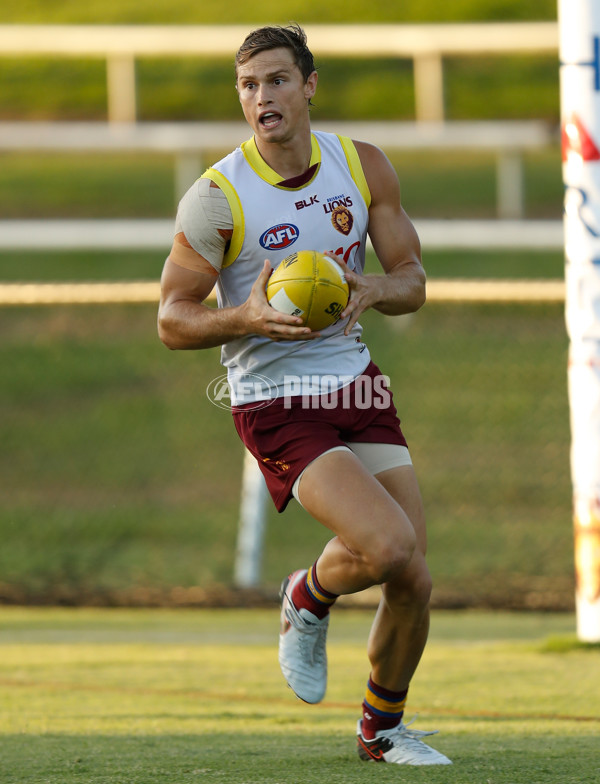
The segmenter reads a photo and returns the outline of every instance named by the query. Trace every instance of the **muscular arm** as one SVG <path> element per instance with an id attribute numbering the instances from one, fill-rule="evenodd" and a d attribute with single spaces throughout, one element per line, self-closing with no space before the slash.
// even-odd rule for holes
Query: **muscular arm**
<path id="1" fill-rule="evenodd" d="M 346 329 L 347 333 L 365 309 L 374 308 L 388 315 L 400 315 L 418 310 L 425 303 L 425 274 L 421 261 L 420 242 L 413 226 L 401 204 L 398 180 L 392 165 L 380 149 L 364 142 L 355 142 L 371 193 L 371 205 L 369 211 L 369 236 L 385 274 L 360 276 L 348 271 L 347 275 L 351 288 L 351 299 L 342 317 L 352 314 Z"/>
<path id="2" fill-rule="evenodd" d="M 214 347 L 250 334 L 260 334 L 274 340 L 301 339 L 314 333 L 302 326 L 299 318 L 280 313 L 271 308 L 266 300 L 265 287 L 271 271 L 270 264 L 266 261 L 245 303 L 237 307 L 223 308 L 212 308 L 204 304 L 216 282 L 218 274 L 207 260 L 183 242 L 179 236 L 175 239 L 170 255 L 165 264 L 161 280 L 161 293 L 158 318 L 158 330 L 161 341 L 170 349 L 200 349 Z"/>

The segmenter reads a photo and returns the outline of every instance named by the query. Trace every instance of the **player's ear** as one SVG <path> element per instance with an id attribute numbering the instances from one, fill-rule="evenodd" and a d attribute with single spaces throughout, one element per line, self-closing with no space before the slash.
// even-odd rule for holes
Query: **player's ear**
<path id="1" fill-rule="evenodd" d="M 305 98 L 310 101 L 311 98 L 315 95 L 318 78 L 317 72 L 315 69 L 309 76 L 306 81 L 305 86 Z"/>

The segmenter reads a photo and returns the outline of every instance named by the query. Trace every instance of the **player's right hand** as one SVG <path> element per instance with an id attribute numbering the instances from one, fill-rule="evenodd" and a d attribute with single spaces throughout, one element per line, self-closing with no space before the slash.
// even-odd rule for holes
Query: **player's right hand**
<path id="1" fill-rule="evenodd" d="M 312 332 L 309 328 L 304 326 L 300 317 L 282 313 L 271 307 L 266 296 L 266 286 L 269 278 L 273 271 L 269 260 L 265 260 L 261 271 L 252 287 L 249 297 L 244 305 L 246 322 L 248 327 L 249 334 L 259 334 L 275 341 L 290 340 L 310 340 L 320 336 L 319 332 Z"/>

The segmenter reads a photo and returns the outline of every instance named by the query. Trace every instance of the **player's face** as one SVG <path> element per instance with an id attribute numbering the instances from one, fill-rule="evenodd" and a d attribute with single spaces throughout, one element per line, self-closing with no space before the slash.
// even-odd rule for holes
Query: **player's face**
<path id="1" fill-rule="evenodd" d="M 256 54 L 245 64 L 238 66 L 237 77 L 237 89 L 245 118 L 254 131 L 256 138 L 269 143 L 279 143 L 291 140 L 297 132 L 309 128 L 308 100 L 315 94 L 317 78 L 316 72 L 310 75 L 306 82 L 294 61 L 292 51 L 287 48 L 278 48 Z"/>

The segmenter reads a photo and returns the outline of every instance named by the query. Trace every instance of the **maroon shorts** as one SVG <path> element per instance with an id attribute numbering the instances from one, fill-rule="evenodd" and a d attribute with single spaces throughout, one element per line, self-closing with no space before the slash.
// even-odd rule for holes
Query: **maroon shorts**
<path id="1" fill-rule="evenodd" d="M 347 442 L 382 443 L 407 446 L 392 398 L 392 394 L 382 380 L 382 374 L 372 361 L 364 372 L 349 385 L 333 393 L 319 396 L 305 397 L 277 398 L 264 407 L 258 408 L 253 403 L 232 408 L 233 418 L 238 434 L 249 451 L 254 455 L 265 478 L 268 489 L 279 512 L 284 510 L 292 496 L 292 485 L 308 464 L 320 455 L 334 447 L 345 446 Z"/>

